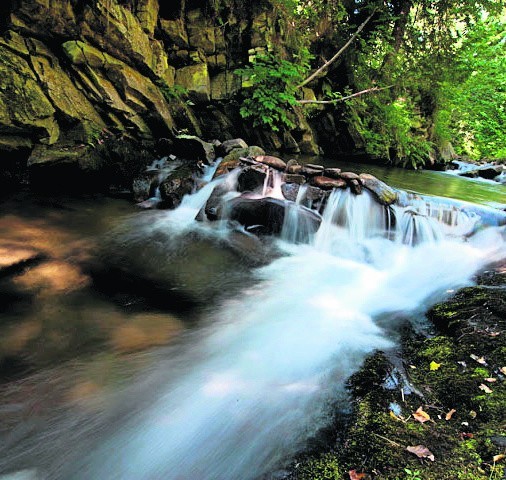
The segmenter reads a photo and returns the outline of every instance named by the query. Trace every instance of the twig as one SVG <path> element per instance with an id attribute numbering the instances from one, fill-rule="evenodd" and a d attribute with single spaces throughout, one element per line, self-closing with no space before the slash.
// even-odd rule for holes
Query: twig
<path id="1" fill-rule="evenodd" d="M 314 79 L 321 73 L 329 67 L 329 65 L 333 63 L 351 44 L 371 19 L 376 12 L 376 7 L 366 20 L 358 27 L 356 31 L 345 44 L 331 59 L 327 61 L 319 68 L 315 72 L 305 79 L 302 83 L 297 86 L 298 89 L 303 87 Z"/>
<path id="2" fill-rule="evenodd" d="M 384 440 L 397 447 L 405 449 L 406 447 L 388 438 L 378 434 L 371 432 L 373 435 L 378 437 Z"/>
<path id="3" fill-rule="evenodd" d="M 374 87 L 357 92 L 337 99 L 331 100 L 298 100 L 297 103 L 302 104 L 333 104 L 341 102 L 364 94 L 369 93 L 380 91 L 392 88 L 395 85 L 390 85 L 385 87 Z"/>

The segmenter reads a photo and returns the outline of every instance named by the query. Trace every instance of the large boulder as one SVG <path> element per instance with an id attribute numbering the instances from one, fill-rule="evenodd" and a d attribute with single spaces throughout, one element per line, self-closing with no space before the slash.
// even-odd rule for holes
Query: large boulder
<path id="1" fill-rule="evenodd" d="M 504 167 L 501 165 L 485 165 L 487 166 L 480 167 L 477 171 L 477 175 L 482 178 L 492 180 L 494 179 L 504 171 Z"/>
<path id="2" fill-rule="evenodd" d="M 267 169 L 260 166 L 252 165 L 243 169 L 238 178 L 237 183 L 237 190 L 240 192 L 250 191 L 251 192 L 262 188 L 265 182 L 267 174 Z"/>
<path id="3" fill-rule="evenodd" d="M 248 145 L 243 139 L 239 138 L 234 138 L 236 139 L 227 140 L 221 143 L 217 149 L 217 154 L 224 157 L 227 155 L 234 149 L 247 149 Z"/>
<path id="4" fill-rule="evenodd" d="M 229 219 L 234 220 L 247 227 L 255 227 L 255 231 L 264 234 L 277 234 L 281 233 L 283 226 L 285 217 L 286 205 L 284 201 L 268 197 L 259 199 L 252 199 L 240 197 L 230 201 L 227 210 Z M 315 212 L 305 208 L 301 208 L 300 213 L 304 218 L 307 224 L 311 226 L 313 231 L 317 230 L 321 222 L 321 217 Z"/>
<path id="5" fill-rule="evenodd" d="M 197 136 L 187 135 L 180 135 L 175 137 L 174 142 L 174 150 L 175 154 L 183 158 L 198 161 L 202 161 L 208 164 L 215 160 L 216 156 L 214 146 L 213 144 L 204 141 Z"/>
<path id="6" fill-rule="evenodd" d="M 360 174 L 360 179 L 364 187 L 372 193 L 380 204 L 387 206 L 392 204 L 397 201 L 398 195 L 396 191 L 392 188 L 372 175 L 363 173 L 364 174 Z"/>
<path id="7" fill-rule="evenodd" d="M 159 186 L 160 193 L 162 200 L 162 206 L 166 208 L 176 208 L 180 204 L 183 196 L 192 193 L 195 184 L 193 178 L 193 172 L 187 165 L 183 165 L 172 172 L 166 178 Z"/>

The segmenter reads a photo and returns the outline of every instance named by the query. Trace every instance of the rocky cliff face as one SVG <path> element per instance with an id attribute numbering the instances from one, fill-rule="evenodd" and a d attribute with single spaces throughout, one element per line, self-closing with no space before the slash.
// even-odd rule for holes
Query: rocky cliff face
<path id="1" fill-rule="evenodd" d="M 218 137 L 222 140 L 239 136 L 272 150 L 288 150 L 294 152 L 317 153 L 318 149 L 311 129 L 302 116 L 296 129 L 279 134 L 249 129 L 240 118 L 235 96 L 241 88 L 241 79 L 234 74 L 236 67 L 246 64 L 251 53 L 268 48 L 269 43 L 279 39 L 280 33 L 268 2 L 227 2 L 227 8 L 217 8 L 212 0 L 177 0 L 165 3 L 155 0 L 3 0 L 0 27 L 0 171 L 18 180 L 26 165 L 33 178 L 53 167 L 58 171 L 95 173 L 104 171 L 104 163 L 114 163 L 115 156 L 121 161 L 144 148 L 149 152 L 160 138 L 165 138 L 164 148 L 170 147 L 170 140 L 179 132 L 201 136 L 208 140 Z M 130 161 L 138 163 L 138 154 Z"/>

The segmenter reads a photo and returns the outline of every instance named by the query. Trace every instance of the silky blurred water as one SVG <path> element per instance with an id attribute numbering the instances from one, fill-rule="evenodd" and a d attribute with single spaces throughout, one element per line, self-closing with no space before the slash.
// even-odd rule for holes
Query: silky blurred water
<path id="1" fill-rule="evenodd" d="M 429 208 L 424 201 L 393 209 L 389 214 L 366 193 L 359 197 L 339 190 L 332 195 L 317 233 L 302 223 L 295 203 L 286 219 L 281 241 L 260 244 L 254 237 L 228 228 L 225 222 L 214 224 L 193 221 L 215 185 L 209 184 L 184 201 L 177 211 L 138 212 L 126 201 L 109 198 L 43 198 L 19 194 L 0 205 L 0 229 L 4 244 L 30 246 L 44 255 L 17 274 L 1 279 L 0 353 L 4 387 L 0 401 L 0 473 L 29 469 L 40 479 L 255 479 L 276 469 L 304 447 L 305 441 L 329 423 L 329 403 L 345 396 L 344 383 L 370 352 L 394 346 L 398 322 L 443 297 L 447 291 L 470 283 L 474 274 L 486 265 L 505 258 L 504 228 L 475 228 L 477 213 L 455 214 L 445 207 Z M 485 204 L 505 201 L 503 185 L 475 184 L 459 177 L 454 185 L 439 173 L 378 170 L 362 167 L 395 186 L 436 195 L 447 185 L 444 195 Z M 125 288 L 136 275 L 145 279 L 146 291 Z M 234 193 L 233 174 L 226 187 Z M 176 302 L 180 296 L 190 300 L 190 305 Z M 278 192 L 280 186 L 274 182 L 270 191 Z M 98 284 L 97 270 L 106 284 Z M 115 240 L 104 250 L 104 242 Z"/>

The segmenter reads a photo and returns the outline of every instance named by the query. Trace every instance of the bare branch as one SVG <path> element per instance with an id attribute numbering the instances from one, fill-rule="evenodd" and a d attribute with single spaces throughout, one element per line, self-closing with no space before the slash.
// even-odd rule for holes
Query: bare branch
<path id="1" fill-rule="evenodd" d="M 332 100 L 298 100 L 297 103 L 302 104 L 334 104 L 356 97 L 369 93 L 376 92 L 392 88 L 395 85 L 390 85 L 385 87 L 374 87 L 354 93 L 353 94 L 336 99 Z"/>
<path id="2" fill-rule="evenodd" d="M 315 72 L 305 79 L 302 83 L 297 86 L 297 88 L 301 88 L 310 82 L 318 76 L 325 70 L 335 61 L 339 58 L 342 54 L 353 42 L 366 25 L 371 19 L 377 10 L 375 8 L 368 18 L 359 26 L 357 30 L 350 38 L 346 43 L 331 59 L 327 61 L 319 68 Z"/>

